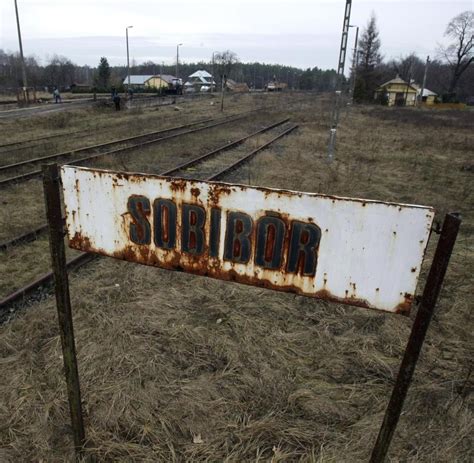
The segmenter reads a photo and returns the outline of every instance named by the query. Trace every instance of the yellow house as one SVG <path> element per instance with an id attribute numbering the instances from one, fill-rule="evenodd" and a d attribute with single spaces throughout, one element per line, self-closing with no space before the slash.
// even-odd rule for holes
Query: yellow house
<path id="1" fill-rule="evenodd" d="M 388 106 L 416 106 L 417 88 L 412 84 L 410 84 L 402 79 L 397 75 L 395 78 L 383 84 L 377 88 L 374 97 L 376 99 L 383 99 L 387 102 Z"/>
<path id="2" fill-rule="evenodd" d="M 174 76 L 168 75 L 130 75 L 130 86 L 136 89 L 143 88 L 155 88 L 157 89 L 164 88 L 168 89 L 176 85 L 177 80 Z M 123 80 L 123 85 L 128 86 L 128 76 Z"/>

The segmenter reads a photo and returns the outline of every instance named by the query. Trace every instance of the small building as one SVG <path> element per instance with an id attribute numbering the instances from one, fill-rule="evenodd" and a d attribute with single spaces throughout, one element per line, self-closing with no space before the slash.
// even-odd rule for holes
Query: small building
<path id="1" fill-rule="evenodd" d="M 381 101 L 389 106 L 415 106 L 418 89 L 413 83 L 406 82 L 397 75 L 395 78 L 379 86 L 375 92 L 374 99 Z"/>
<path id="2" fill-rule="evenodd" d="M 232 92 L 239 93 L 246 93 L 250 91 L 250 90 L 247 84 L 241 82 L 237 82 L 231 79 L 227 79 L 226 85 L 226 89 Z"/>
<path id="3" fill-rule="evenodd" d="M 196 92 L 207 91 L 211 89 L 216 87 L 216 83 L 210 73 L 204 70 L 198 70 L 189 76 L 187 80 L 184 85 L 185 91 L 189 93 Z"/>
<path id="4" fill-rule="evenodd" d="M 172 90 L 181 85 L 182 80 L 170 75 L 130 75 L 130 87 L 134 89 L 161 89 Z M 123 85 L 128 87 L 128 76 L 124 78 Z"/>
<path id="5" fill-rule="evenodd" d="M 89 84 L 83 83 L 77 83 L 75 82 L 71 84 L 70 89 L 73 93 L 89 93 L 93 91 L 93 86 Z"/>
<path id="6" fill-rule="evenodd" d="M 287 83 L 281 82 L 279 82 L 275 80 L 273 80 L 266 85 L 266 90 L 269 92 L 277 92 L 282 91 L 287 88 Z"/>
<path id="7" fill-rule="evenodd" d="M 437 102 L 438 94 L 426 88 L 424 90 L 423 88 L 423 93 L 421 96 L 421 100 L 424 104 L 428 105 L 432 105 L 436 103 Z M 421 90 L 422 89 L 418 89 L 417 96 L 417 98 L 420 98 Z"/>

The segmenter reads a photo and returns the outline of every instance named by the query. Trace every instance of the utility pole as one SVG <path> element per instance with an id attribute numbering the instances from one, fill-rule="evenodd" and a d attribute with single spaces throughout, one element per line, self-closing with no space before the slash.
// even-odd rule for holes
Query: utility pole
<path id="1" fill-rule="evenodd" d="M 17 4 L 17 0 L 14 0 L 15 6 L 16 17 L 18 36 L 20 53 L 22 70 L 22 76 L 24 96 L 26 97 L 26 90 L 28 86 L 27 78 L 26 69 L 24 58 L 22 42 L 20 26 L 18 9 Z"/>
<path id="2" fill-rule="evenodd" d="M 414 64 L 410 61 L 408 72 L 408 80 L 407 84 L 406 89 L 404 100 L 404 106 L 407 106 L 407 102 L 409 89 L 411 85 L 412 69 L 412 64 Z M 414 105 L 416 102 L 415 100 Z"/>
<path id="3" fill-rule="evenodd" d="M 352 79 L 349 98 L 349 104 L 352 105 L 353 103 L 353 98 L 355 89 L 356 77 L 357 68 L 358 62 L 358 53 L 357 55 L 358 47 L 358 42 L 359 26 L 350 25 L 349 27 L 356 27 L 356 32 L 355 39 L 353 56 L 352 63 Z"/>
<path id="4" fill-rule="evenodd" d="M 178 44 L 177 43 L 176 52 L 176 78 L 179 79 L 178 73 L 179 59 L 179 47 L 183 45 L 182 43 Z"/>
<path id="5" fill-rule="evenodd" d="M 128 30 L 129 28 L 133 28 L 133 26 L 129 26 L 127 27 L 126 28 L 126 42 L 127 60 L 127 74 L 128 74 L 127 78 L 128 86 L 128 91 L 130 88 L 130 75 L 129 56 L 129 49 Z"/>
<path id="6" fill-rule="evenodd" d="M 223 112 L 224 110 L 224 96 L 225 88 L 226 76 L 224 73 L 221 77 L 221 100 L 220 111 Z"/>
<path id="7" fill-rule="evenodd" d="M 215 72 L 215 52 L 213 52 L 212 55 L 212 71 L 211 88 L 211 95 L 214 91 L 214 87 L 215 77 L 214 78 Z"/>
<path id="8" fill-rule="evenodd" d="M 430 58 L 428 54 L 425 65 L 423 81 L 420 95 L 419 100 L 419 104 L 420 108 L 423 100 L 423 94 L 425 89 L 427 76 L 428 67 L 430 62 Z"/>
<path id="9" fill-rule="evenodd" d="M 347 46 L 348 32 L 349 27 L 352 2 L 352 0 L 346 0 L 345 10 L 343 24 L 340 50 L 338 66 L 335 88 L 335 93 L 332 116 L 328 147 L 328 159 L 330 163 L 333 160 L 336 141 L 336 133 L 339 120 L 340 104 L 342 90 L 341 86 L 344 70 Z"/>

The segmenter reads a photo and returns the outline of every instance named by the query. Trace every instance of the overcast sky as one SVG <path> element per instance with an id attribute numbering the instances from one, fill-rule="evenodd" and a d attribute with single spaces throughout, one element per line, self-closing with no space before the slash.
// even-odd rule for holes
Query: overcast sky
<path id="1" fill-rule="evenodd" d="M 176 44 L 182 42 L 180 58 L 186 61 L 210 60 L 212 52 L 228 49 L 234 50 L 243 62 L 257 61 L 307 67 L 336 68 L 340 41 L 345 0 L 198 0 L 163 1 L 154 0 L 18 0 L 25 55 L 34 55 L 43 63 L 54 54 L 67 56 L 75 63 L 96 66 L 101 56 L 106 56 L 112 65 L 126 64 L 125 26 L 134 25 L 130 32 L 130 57 L 138 63 L 148 60 L 170 64 L 175 60 Z M 443 41 L 443 34 L 447 23 L 453 16 L 474 7 L 474 0 L 375 0 L 353 0 L 351 23 L 364 27 L 372 11 L 376 15 L 382 43 L 382 53 L 385 58 L 398 57 L 414 51 L 423 58 L 428 54 L 434 56 L 437 44 Z M 0 48 L 10 51 L 18 51 L 18 43 L 14 10 L 14 0 L 0 0 Z M 352 48 L 354 29 L 351 28 L 350 43 Z"/>

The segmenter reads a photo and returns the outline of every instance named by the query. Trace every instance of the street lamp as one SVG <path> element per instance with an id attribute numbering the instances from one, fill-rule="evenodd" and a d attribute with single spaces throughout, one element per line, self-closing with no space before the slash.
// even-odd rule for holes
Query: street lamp
<path id="1" fill-rule="evenodd" d="M 179 79 L 178 74 L 179 56 L 179 47 L 183 45 L 182 43 L 178 43 L 176 49 L 176 78 Z"/>
<path id="2" fill-rule="evenodd" d="M 349 104 L 352 104 L 353 102 L 354 93 L 356 80 L 356 73 L 358 61 L 358 53 L 357 55 L 358 42 L 359 26 L 353 25 L 349 25 L 349 28 L 356 27 L 356 32 L 355 39 L 353 56 L 352 65 L 352 80 L 351 84 L 349 100 Z"/>
<path id="3" fill-rule="evenodd" d="M 127 70 L 128 78 L 127 76 L 128 84 L 128 89 L 130 89 L 130 75 L 129 56 L 129 48 L 128 33 L 128 29 L 133 28 L 133 26 L 129 26 L 127 27 L 126 28 L 126 41 L 127 59 Z"/>

